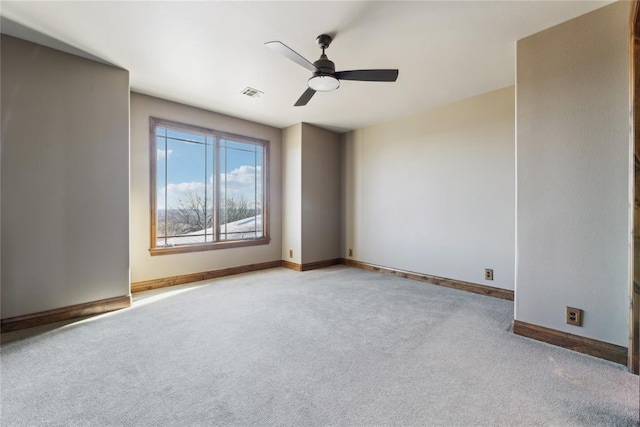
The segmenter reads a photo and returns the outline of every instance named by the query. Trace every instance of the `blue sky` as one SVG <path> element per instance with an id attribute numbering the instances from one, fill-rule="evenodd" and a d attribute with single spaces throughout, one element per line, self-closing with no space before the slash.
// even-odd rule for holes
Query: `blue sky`
<path id="1" fill-rule="evenodd" d="M 168 208 L 176 208 L 180 206 L 179 201 L 184 198 L 187 193 L 192 192 L 205 195 L 205 188 L 210 199 L 212 194 L 212 172 L 214 164 L 213 142 L 212 138 L 189 133 L 184 133 L 170 130 L 167 135 L 188 140 L 194 142 L 187 142 L 169 138 L 166 147 L 164 138 L 157 137 L 157 171 L 158 209 L 163 209 L 165 183 L 164 178 L 166 164 L 169 171 L 166 188 Z M 262 171 L 262 147 L 222 140 L 221 144 L 228 149 L 222 149 L 219 161 L 221 170 L 220 179 L 226 189 L 228 197 L 239 197 L 243 196 L 252 202 L 254 198 L 254 188 L 256 176 L 260 180 Z M 243 151 L 247 149 L 253 150 L 255 147 L 258 153 Z"/>

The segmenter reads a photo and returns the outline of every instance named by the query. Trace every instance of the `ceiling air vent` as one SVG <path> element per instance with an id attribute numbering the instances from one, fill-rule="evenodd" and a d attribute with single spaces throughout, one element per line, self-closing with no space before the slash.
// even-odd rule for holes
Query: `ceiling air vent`
<path id="1" fill-rule="evenodd" d="M 246 87 L 241 93 L 242 94 L 253 98 L 257 98 L 261 96 L 260 95 L 264 93 L 264 92 L 261 91 L 250 87 Z"/>

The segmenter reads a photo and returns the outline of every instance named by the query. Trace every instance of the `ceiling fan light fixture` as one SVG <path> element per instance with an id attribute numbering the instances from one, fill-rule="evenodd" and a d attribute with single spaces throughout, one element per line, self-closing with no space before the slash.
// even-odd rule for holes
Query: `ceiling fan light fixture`
<path id="1" fill-rule="evenodd" d="M 324 92 L 334 90 L 339 88 L 340 84 L 339 80 L 335 77 L 331 75 L 315 75 L 308 80 L 308 86 L 312 89 L 316 91 Z"/>

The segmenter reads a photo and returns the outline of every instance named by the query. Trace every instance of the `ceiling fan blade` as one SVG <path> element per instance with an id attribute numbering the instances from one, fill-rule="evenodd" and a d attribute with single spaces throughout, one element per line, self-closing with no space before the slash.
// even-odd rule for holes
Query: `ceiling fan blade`
<path id="1" fill-rule="evenodd" d="M 335 77 L 341 80 L 370 81 L 383 82 L 395 82 L 398 76 L 398 69 L 376 69 L 374 70 L 360 70 L 340 71 L 335 73 Z"/>
<path id="2" fill-rule="evenodd" d="M 316 93 L 317 92 L 309 87 L 304 92 L 298 99 L 295 104 L 292 105 L 295 107 L 301 107 L 308 104 L 307 103 Z"/>
<path id="3" fill-rule="evenodd" d="M 292 49 L 287 46 L 279 41 L 273 41 L 265 43 L 265 46 L 298 64 L 312 72 L 316 72 L 317 68 L 310 62 Z"/>
<path id="4" fill-rule="evenodd" d="M 297 101 L 294 105 L 295 106 L 302 106 L 306 105 L 316 92 L 314 89 L 308 88 L 306 90 Z"/>

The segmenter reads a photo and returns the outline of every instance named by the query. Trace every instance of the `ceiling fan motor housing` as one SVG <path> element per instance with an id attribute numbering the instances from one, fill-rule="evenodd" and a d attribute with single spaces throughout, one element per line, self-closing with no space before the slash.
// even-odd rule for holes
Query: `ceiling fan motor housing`
<path id="1" fill-rule="evenodd" d="M 323 49 L 323 53 L 319 59 L 313 63 L 317 70 L 314 73 L 307 83 L 310 88 L 317 91 L 325 92 L 337 89 L 340 85 L 339 81 L 335 76 L 335 64 L 330 60 L 327 57 L 324 53 L 324 47 Z M 323 36 L 319 36 L 319 39 Z"/>
<path id="2" fill-rule="evenodd" d="M 318 60 L 312 64 L 317 68 L 317 72 L 313 73 L 316 75 L 333 75 L 335 72 L 335 65 L 333 61 L 329 60 L 324 53 Z"/>

